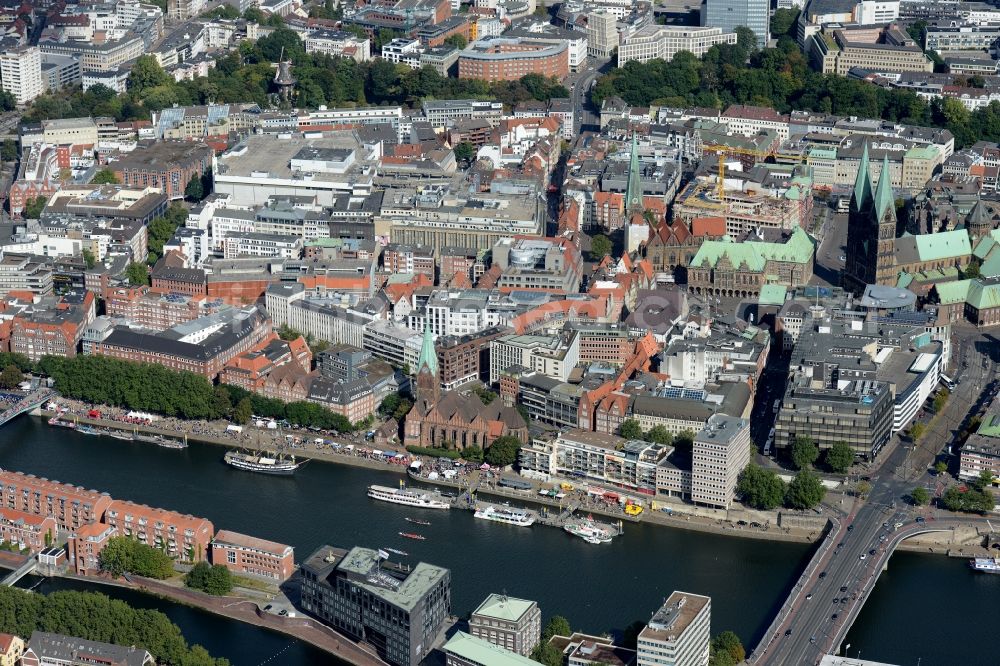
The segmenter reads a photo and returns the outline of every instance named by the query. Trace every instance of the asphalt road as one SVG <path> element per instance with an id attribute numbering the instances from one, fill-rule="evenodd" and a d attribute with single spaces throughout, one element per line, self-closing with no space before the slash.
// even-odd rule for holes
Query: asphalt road
<path id="1" fill-rule="evenodd" d="M 944 515 L 936 519 L 934 509 L 913 507 L 904 500 L 917 484 L 934 489 L 939 480 L 929 475 L 929 468 L 938 453 L 947 445 L 966 418 L 981 411 L 993 393 L 996 359 L 1000 354 L 997 343 L 990 335 L 963 329 L 955 334 L 956 359 L 964 366 L 961 383 L 922 439 L 915 451 L 899 442 L 871 473 L 872 491 L 867 502 L 847 515 L 833 510 L 835 526 L 794 588 L 781 612 L 782 619 L 757 647 L 750 661 L 756 664 L 815 664 L 824 654 L 836 652 L 897 542 L 922 530 L 978 522 L 982 519 Z"/>

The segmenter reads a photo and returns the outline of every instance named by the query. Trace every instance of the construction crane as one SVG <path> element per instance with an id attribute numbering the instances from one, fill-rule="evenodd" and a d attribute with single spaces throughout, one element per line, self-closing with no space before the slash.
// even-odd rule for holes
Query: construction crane
<path id="1" fill-rule="evenodd" d="M 725 161 L 727 156 L 751 156 L 763 161 L 769 157 L 776 157 L 780 151 L 774 148 L 764 150 L 736 147 L 723 144 L 704 144 L 702 150 L 716 152 L 719 161 L 718 166 L 717 195 L 719 207 L 724 206 L 725 196 Z M 803 152 L 795 161 L 802 162 L 807 158 Z M 794 159 L 790 154 L 788 157 Z"/>

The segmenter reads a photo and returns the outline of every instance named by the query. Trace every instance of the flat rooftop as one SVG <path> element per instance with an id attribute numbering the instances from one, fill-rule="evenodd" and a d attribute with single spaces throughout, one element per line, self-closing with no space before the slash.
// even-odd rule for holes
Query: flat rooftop
<path id="1" fill-rule="evenodd" d="M 503 594 L 491 593 L 471 615 L 479 616 L 515 622 L 536 606 L 534 601 L 513 598 Z"/>
<path id="2" fill-rule="evenodd" d="M 639 635 L 640 640 L 644 639 L 665 642 L 672 642 L 689 627 L 698 615 L 711 601 L 710 597 L 682 592 L 674 591 L 656 612 Z"/>

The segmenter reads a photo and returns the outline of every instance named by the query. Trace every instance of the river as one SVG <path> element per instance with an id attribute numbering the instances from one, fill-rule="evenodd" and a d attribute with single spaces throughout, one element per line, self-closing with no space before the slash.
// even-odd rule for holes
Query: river
<path id="1" fill-rule="evenodd" d="M 400 475 L 312 461 L 291 477 L 270 477 L 241 472 L 222 464 L 222 447 L 197 443 L 182 451 L 50 428 L 41 419 L 25 416 L 0 430 L 0 466 L 108 492 L 115 497 L 204 516 L 217 526 L 293 545 L 300 560 L 320 545 L 392 547 L 408 551 L 413 561 L 422 560 L 452 569 L 453 613 L 465 616 L 491 591 L 537 600 L 544 615 L 565 614 L 575 629 L 597 633 L 620 628 L 649 616 L 674 589 L 712 596 L 712 631 L 734 630 L 749 647 L 759 638 L 810 556 L 812 546 L 737 538 L 645 525 L 626 525 L 624 535 L 608 545 L 592 546 L 555 529 L 538 526 L 528 529 L 477 521 L 468 511 L 423 511 L 375 502 L 364 496 L 368 484 L 397 485 Z M 852 632 L 851 639 L 868 657 L 866 647 L 886 644 L 885 614 L 913 612 L 914 604 L 895 602 L 899 575 L 881 582 L 861 618 L 882 630 Z M 209 640 L 202 631 L 191 630 L 175 617 L 189 639 L 240 665 L 252 663 L 242 656 L 258 635 L 262 645 L 252 655 L 274 654 L 284 637 L 246 626 L 238 640 Z M 934 611 L 926 631 L 917 633 L 911 617 L 897 625 L 908 638 L 899 641 L 897 663 L 942 633 L 930 629 L 941 615 Z M 962 563 L 918 558 L 918 576 L 931 572 L 943 580 L 970 578 Z M 397 533 L 418 527 L 404 521 L 404 516 L 420 516 L 433 524 L 419 529 L 428 539 L 420 542 L 400 538 Z M 315 663 L 307 652 L 285 652 L 281 663 Z M 873 619 L 871 609 L 888 588 L 887 607 Z M 947 640 L 951 655 L 974 645 Z M 978 624 L 990 616 L 988 607 L 969 614 Z M 310 649 L 293 641 L 289 651 Z M 958 663 L 926 659 L 922 663 Z M 984 595 L 977 609 L 989 602 Z"/>

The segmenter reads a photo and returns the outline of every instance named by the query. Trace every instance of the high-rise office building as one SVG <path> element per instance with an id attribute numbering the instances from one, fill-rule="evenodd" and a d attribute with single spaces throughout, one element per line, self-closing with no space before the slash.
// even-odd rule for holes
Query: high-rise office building
<path id="1" fill-rule="evenodd" d="M 707 666 L 709 662 L 709 650 L 711 623 L 711 599 L 706 596 L 674 591 L 637 636 L 637 666 Z"/>
<path id="2" fill-rule="evenodd" d="M 702 13 L 702 26 L 722 28 L 724 32 L 734 32 L 739 27 L 746 27 L 753 31 L 757 39 L 757 46 L 762 49 L 770 38 L 769 30 L 770 4 L 767 0 L 706 0 Z"/>

